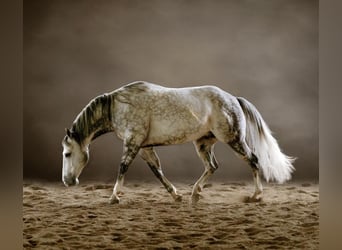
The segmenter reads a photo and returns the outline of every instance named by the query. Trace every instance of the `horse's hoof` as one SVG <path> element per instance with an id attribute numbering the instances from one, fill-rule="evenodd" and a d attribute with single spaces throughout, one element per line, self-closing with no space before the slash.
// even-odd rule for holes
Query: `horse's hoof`
<path id="1" fill-rule="evenodd" d="M 118 197 L 114 196 L 112 196 L 109 200 L 109 204 L 119 204 L 120 200 Z"/>
<path id="2" fill-rule="evenodd" d="M 260 202 L 262 201 L 262 197 L 251 196 L 250 198 L 250 196 L 246 196 L 244 199 L 244 202 L 247 203 L 251 203 Z"/>
<path id="3" fill-rule="evenodd" d="M 177 194 L 177 196 L 176 194 L 174 198 L 175 202 L 181 202 L 182 200 L 182 195 Z"/>
<path id="4" fill-rule="evenodd" d="M 200 199 L 201 198 L 203 198 L 203 196 L 201 196 L 201 195 L 197 193 L 198 194 L 193 194 L 191 197 L 191 202 L 192 204 L 196 204 Z"/>

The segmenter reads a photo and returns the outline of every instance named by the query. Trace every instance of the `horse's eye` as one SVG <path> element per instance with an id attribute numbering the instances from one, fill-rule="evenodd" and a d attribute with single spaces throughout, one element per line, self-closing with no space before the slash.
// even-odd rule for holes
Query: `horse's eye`
<path id="1" fill-rule="evenodd" d="M 70 157 L 71 153 L 65 153 L 64 156 L 66 157 Z"/>

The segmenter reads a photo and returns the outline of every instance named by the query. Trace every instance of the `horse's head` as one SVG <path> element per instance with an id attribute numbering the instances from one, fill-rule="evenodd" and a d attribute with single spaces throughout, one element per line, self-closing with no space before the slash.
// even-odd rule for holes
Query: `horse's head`
<path id="1" fill-rule="evenodd" d="M 68 129 L 66 130 L 67 134 L 62 141 L 63 151 L 63 162 L 62 177 L 63 183 L 67 186 L 71 186 L 79 184 L 78 178 L 87 163 L 89 158 L 89 154 L 88 147 L 83 147 L 80 143 L 75 132 L 71 131 Z"/>

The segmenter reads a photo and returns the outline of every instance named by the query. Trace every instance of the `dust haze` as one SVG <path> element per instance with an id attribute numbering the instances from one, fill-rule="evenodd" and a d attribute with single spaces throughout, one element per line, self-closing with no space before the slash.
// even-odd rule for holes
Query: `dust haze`
<path id="1" fill-rule="evenodd" d="M 44 179 L 61 181 L 62 155 L 61 141 L 65 134 L 64 129 L 70 127 L 76 116 L 89 101 L 96 96 L 113 90 L 132 81 L 143 80 L 171 87 L 179 87 L 212 84 L 220 87 L 231 94 L 244 97 L 256 106 L 270 127 L 284 152 L 288 155 L 297 157 L 293 179 L 318 179 L 318 1 L 307 0 L 247 1 L 156 1 L 45 1 L 24 1 L 24 178 Z M 114 180 L 121 156 L 122 144 L 114 134 L 107 134 L 93 141 L 90 147 L 90 161 L 79 180 Z M 186 179 L 196 180 L 204 170 L 192 144 L 162 147 L 157 148 L 165 174 L 172 181 Z M 215 150 L 220 167 L 211 179 L 243 179 L 252 180 L 252 174 L 247 164 L 237 157 L 227 145 L 216 143 Z M 138 157 L 128 171 L 127 179 L 156 179 L 145 163 Z"/>

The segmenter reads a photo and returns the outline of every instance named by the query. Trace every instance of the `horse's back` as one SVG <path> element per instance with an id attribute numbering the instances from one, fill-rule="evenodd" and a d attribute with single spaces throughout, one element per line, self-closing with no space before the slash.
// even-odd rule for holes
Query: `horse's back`
<path id="1" fill-rule="evenodd" d="M 233 99 L 236 99 L 232 95 L 216 86 L 210 85 L 196 86 L 192 87 L 172 88 L 166 87 L 156 84 L 144 81 L 137 81 L 128 84 L 114 91 L 120 99 L 128 101 L 134 102 L 134 100 L 139 101 L 144 100 L 147 105 L 149 103 L 148 99 L 155 101 L 157 98 L 162 99 L 173 99 L 177 105 L 177 103 L 182 104 L 187 100 L 190 102 L 196 99 L 200 99 L 201 101 L 205 101 L 209 100 L 212 102 L 228 102 Z"/>
<path id="2" fill-rule="evenodd" d="M 238 104 L 235 97 L 215 86 L 206 85 L 202 86 L 179 88 L 168 88 L 155 84 L 141 81 L 128 84 L 116 91 L 116 98 L 118 101 L 117 114 L 117 124 L 121 124 L 123 135 L 127 126 L 132 125 L 135 129 L 140 126 L 142 130 L 148 127 L 146 145 L 155 144 L 175 144 L 195 140 L 213 130 L 219 124 L 227 123 L 227 127 L 231 126 L 234 119 L 231 115 Z"/>
<path id="3" fill-rule="evenodd" d="M 209 85 L 191 87 L 173 88 L 164 87 L 156 84 L 142 81 L 138 81 L 126 85 L 115 91 L 116 99 L 118 102 L 124 105 L 127 112 L 145 114 L 145 117 L 150 117 L 151 119 L 168 120 L 176 121 L 182 119 L 194 119 L 200 123 L 206 122 L 209 116 L 216 116 L 223 112 L 228 113 L 234 113 L 241 111 L 241 109 L 237 100 L 234 96 L 215 86 Z"/>
<path id="4" fill-rule="evenodd" d="M 206 92 L 217 93 L 221 92 L 228 93 L 216 86 L 212 85 L 206 85 L 187 87 L 183 87 L 175 88 L 167 87 L 153 83 L 152 83 L 145 81 L 136 81 L 125 85 L 118 89 L 113 92 L 128 93 L 132 93 L 130 94 L 146 92 L 163 91 L 167 92 L 169 91 L 174 92 L 172 91 L 179 92 L 189 91 L 200 92 Z"/>
<path id="5" fill-rule="evenodd" d="M 196 111 L 205 113 L 205 109 L 214 109 L 218 106 L 220 108 L 226 104 L 230 104 L 230 102 L 235 101 L 235 97 L 217 87 L 212 85 L 196 86 L 192 87 L 172 88 L 166 87 L 152 83 L 142 81 L 138 81 L 126 85 L 118 90 L 118 99 L 126 103 L 130 103 L 134 105 L 138 108 L 148 108 L 153 111 L 157 112 L 163 110 L 168 110 L 170 111 L 176 109 L 179 111 L 183 109 L 191 109 L 195 112 Z"/>

